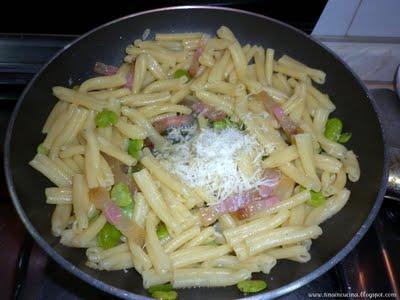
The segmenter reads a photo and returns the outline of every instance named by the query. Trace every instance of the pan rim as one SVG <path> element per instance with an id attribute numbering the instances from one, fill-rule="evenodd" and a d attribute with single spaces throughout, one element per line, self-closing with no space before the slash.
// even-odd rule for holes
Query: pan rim
<path id="1" fill-rule="evenodd" d="M 40 69 L 25 88 L 18 100 L 16 104 L 8 124 L 5 140 L 4 149 L 4 166 L 7 186 L 14 206 L 19 216 L 26 228 L 36 241 L 46 252 L 49 256 L 65 269 L 87 283 L 107 293 L 126 299 L 151 299 L 151 298 L 133 293 L 120 288 L 117 288 L 91 276 L 77 267 L 66 259 L 47 243 L 36 230 L 21 206 L 18 196 L 15 189 L 10 162 L 10 144 L 14 126 L 18 113 L 26 95 L 36 80 L 47 68 L 52 62 L 71 46 L 95 32 L 112 24 L 134 17 L 163 11 L 193 9 L 228 11 L 240 14 L 248 15 L 277 23 L 299 34 L 318 45 L 330 54 L 338 61 L 354 76 L 366 95 L 368 100 L 374 111 L 380 127 L 384 151 L 382 176 L 378 193 L 373 206 L 370 212 L 364 222 L 350 241 L 338 252 L 330 259 L 318 268 L 304 276 L 298 279 L 276 289 L 258 295 L 241 298 L 244 299 L 261 300 L 261 299 L 278 297 L 291 292 L 295 290 L 317 278 L 329 270 L 339 262 L 356 246 L 372 224 L 381 206 L 386 189 L 388 178 L 388 149 L 387 140 L 381 117 L 378 113 L 377 105 L 368 89 L 360 79 L 341 58 L 323 44 L 304 32 L 288 24 L 261 14 L 233 8 L 227 7 L 196 5 L 186 5 L 182 6 L 171 6 L 143 11 L 125 16 L 111 21 L 101 25 L 83 34 L 60 50 L 47 62 Z"/>

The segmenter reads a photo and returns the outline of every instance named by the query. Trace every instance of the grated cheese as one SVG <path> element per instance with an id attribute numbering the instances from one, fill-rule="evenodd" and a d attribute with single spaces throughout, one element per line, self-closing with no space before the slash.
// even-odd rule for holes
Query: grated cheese
<path id="1" fill-rule="evenodd" d="M 234 193 L 238 193 L 256 187 L 262 183 L 261 178 L 262 173 L 261 162 L 261 158 L 265 151 L 255 138 L 251 136 L 247 133 L 233 128 L 229 128 L 219 131 L 210 128 L 206 128 L 196 132 L 197 134 L 190 133 L 179 139 L 179 143 L 171 145 L 167 153 L 159 153 L 157 156 L 163 165 L 173 173 L 179 177 L 187 184 L 195 189 L 199 189 L 208 196 L 209 200 L 208 204 L 215 204 L 221 202 L 230 195 Z M 238 161 L 244 155 L 248 156 L 252 165 L 253 175 L 249 176 L 239 168 Z M 175 141 L 179 134 L 179 130 L 173 130 L 169 133 Z M 190 130 L 196 130 L 196 127 Z"/>

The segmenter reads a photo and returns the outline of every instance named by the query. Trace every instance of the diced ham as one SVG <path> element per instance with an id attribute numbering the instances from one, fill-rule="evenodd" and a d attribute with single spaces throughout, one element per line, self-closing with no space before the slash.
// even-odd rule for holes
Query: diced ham
<path id="1" fill-rule="evenodd" d="M 273 188 L 267 185 L 260 185 L 258 188 L 258 189 L 260 196 L 264 198 L 269 196 L 269 194 L 270 196 L 273 190 Z"/>
<path id="2" fill-rule="evenodd" d="M 216 205 L 203 208 L 200 208 L 200 217 L 202 224 L 206 226 L 216 221 L 218 217 L 224 214 L 237 212 L 242 210 L 244 211 L 240 214 L 244 216 L 268 206 L 269 203 L 273 203 L 278 197 L 272 195 L 276 186 L 278 185 L 281 175 L 279 169 L 266 169 L 263 174 L 263 183 L 255 189 L 248 190 L 238 194 L 234 194 L 228 197 L 224 200 Z"/>
<path id="3" fill-rule="evenodd" d="M 246 206 L 240 209 L 236 212 L 236 216 L 240 219 L 244 219 L 252 216 L 258 212 L 259 212 L 273 206 L 279 202 L 279 198 L 276 196 L 272 196 L 261 200 L 253 201 Z"/>
<path id="4" fill-rule="evenodd" d="M 107 75 L 105 76 L 113 75 L 118 72 L 118 67 L 116 67 L 112 65 L 107 65 L 103 63 L 99 62 L 96 62 L 94 68 L 94 72 L 95 72 L 101 75 Z"/>
<path id="5" fill-rule="evenodd" d="M 145 232 L 143 228 L 138 225 L 135 221 L 130 219 L 127 215 L 123 214 L 121 210 L 111 199 L 108 191 L 104 188 L 96 188 L 90 190 L 90 199 L 94 204 L 96 208 L 102 211 L 108 222 L 115 226 L 125 237 L 141 246 L 143 245 L 144 241 L 144 236 Z"/>
<path id="6" fill-rule="evenodd" d="M 301 130 L 296 123 L 287 116 L 279 105 L 264 91 L 259 93 L 256 96 L 257 99 L 262 100 L 264 104 L 269 113 L 273 115 L 286 133 L 290 135 L 294 135 L 301 132 Z"/>
<path id="7" fill-rule="evenodd" d="M 191 77 L 195 77 L 197 73 L 200 66 L 199 59 L 203 52 L 208 39 L 208 36 L 203 36 L 199 42 L 199 44 L 193 56 L 191 64 L 189 69 L 188 72 Z"/>
<path id="8" fill-rule="evenodd" d="M 112 202 L 108 202 L 104 203 L 104 208 L 103 213 L 106 218 L 111 224 L 115 224 L 119 222 L 122 216 L 122 213 L 120 209 L 116 204 L 111 201 Z"/>
<path id="9" fill-rule="evenodd" d="M 129 71 L 126 76 L 126 84 L 124 86 L 125 88 L 132 89 L 133 84 L 133 80 L 135 68 L 135 61 L 133 61 L 131 65 L 131 67 Z"/>
<path id="10" fill-rule="evenodd" d="M 147 139 L 144 139 L 144 147 L 148 147 L 150 149 L 154 149 L 154 145 L 149 138 L 145 138 Z"/>
<path id="11" fill-rule="evenodd" d="M 133 74 L 132 72 L 128 72 L 128 74 L 126 76 L 126 84 L 123 86 L 126 88 L 131 89 L 133 84 Z"/>
<path id="12" fill-rule="evenodd" d="M 226 116 L 225 112 L 219 111 L 208 105 L 200 101 L 199 101 L 192 104 L 192 108 L 193 112 L 200 114 L 201 114 L 205 117 L 213 121 L 223 120 Z"/>
<path id="13" fill-rule="evenodd" d="M 180 116 L 167 117 L 153 123 L 153 126 L 157 131 L 161 133 L 171 128 L 184 126 L 189 124 L 193 122 L 194 119 L 192 115 L 178 115 Z"/>

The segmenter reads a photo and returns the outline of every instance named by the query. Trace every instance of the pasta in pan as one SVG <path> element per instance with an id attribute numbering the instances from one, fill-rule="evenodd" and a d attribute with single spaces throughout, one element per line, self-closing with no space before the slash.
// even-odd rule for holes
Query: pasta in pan
<path id="1" fill-rule="evenodd" d="M 43 126 L 44 139 L 30 165 L 49 179 L 55 186 L 45 189 L 46 203 L 55 205 L 50 228 L 64 246 L 86 248 L 87 266 L 100 270 L 119 270 L 133 268 L 142 275 L 144 288 L 170 282 L 174 288 L 224 286 L 238 284 L 241 290 L 253 272 L 269 273 L 281 258 L 305 264 L 310 258 L 310 242 L 322 234 L 320 224 L 340 211 L 350 198 L 350 192 L 346 187 L 346 180 L 359 181 L 360 169 L 356 154 L 344 145 L 351 137 L 351 133 L 342 133 L 343 125 L 339 119 L 328 117 L 336 108 L 329 96 L 319 91 L 316 84 L 324 84 L 326 76 L 325 72 L 310 67 L 286 55 L 277 59 L 274 49 L 255 45 L 241 45 L 229 28 L 222 26 L 214 38 L 202 33 L 158 33 L 153 40 L 137 40 L 126 48 L 126 57 L 120 67 L 96 63 L 95 70 L 100 76 L 91 78 L 72 88 L 55 86 L 52 93 L 58 100 Z"/>

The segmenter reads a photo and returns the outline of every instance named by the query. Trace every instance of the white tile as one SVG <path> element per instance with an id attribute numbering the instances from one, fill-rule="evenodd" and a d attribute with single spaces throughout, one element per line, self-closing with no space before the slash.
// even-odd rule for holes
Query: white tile
<path id="1" fill-rule="evenodd" d="M 400 0 L 363 0 L 347 33 L 350 36 L 363 36 L 396 37 L 400 37 Z"/>
<path id="2" fill-rule="evenodd" d="M 346 33 L 350 25 L 354 15 L 361 0 L 329 0 L 322 13 L 311 35 L 327 35 L 344 36 Z"/>

